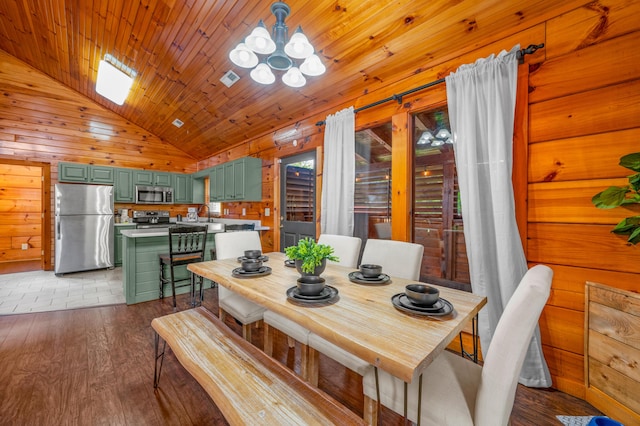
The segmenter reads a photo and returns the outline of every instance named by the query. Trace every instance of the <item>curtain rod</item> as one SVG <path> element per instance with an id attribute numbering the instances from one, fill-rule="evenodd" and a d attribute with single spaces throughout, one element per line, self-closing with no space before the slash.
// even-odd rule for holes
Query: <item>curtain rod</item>
<path id="1" fill-rule="evenodd" d="M 396 94 L 381 100 L 365 105 L 354 110 L 354 113 L 386 103 L 397 99 L 398 104 L 401 104 L 404 96 L 408 95 L 445 82 L 445 77 L 409 90 Z M 525 48 L 517 51 L 516 56 L 520 64 L 524 63 L 524 56 L 527 54 L 531 54 L 544 47 L 544 43 L 536 45 L 532 44 Z M 324 120 L 316 122 L 316 126 L 321 126 L 325 124 Z"/>

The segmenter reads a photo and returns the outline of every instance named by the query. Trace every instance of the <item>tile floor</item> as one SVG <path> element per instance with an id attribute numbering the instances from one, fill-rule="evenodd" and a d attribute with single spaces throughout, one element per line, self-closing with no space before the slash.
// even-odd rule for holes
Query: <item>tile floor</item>
<path id="1" fill-rule="evenodd" d="M 53 271 L 35 271 L 0 275 L 0 315 L 51 311 L 96 306 L 125 303 L 122 278 L 122 268 L 118 267 L 111 270 L 107 269 L 64 274 L 60 277 L 56 277 Z"/>

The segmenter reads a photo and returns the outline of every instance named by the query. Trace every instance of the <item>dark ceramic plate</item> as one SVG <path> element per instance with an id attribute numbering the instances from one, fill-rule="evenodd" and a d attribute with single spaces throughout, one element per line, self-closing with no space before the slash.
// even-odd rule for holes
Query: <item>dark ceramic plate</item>
<path id="1" fill-rule="evenodd" d="M 266 262 L 269 260 L 268 256 L 264 255 L 254 259 L 259 261 Z M 237 258 L 237 261 L 241 263 L 243 261 L 251 259 L 244 256 L 242 256 Z"/>
<path id="2" fill-rule="evenodd" d="M 360 284 L 377 285 L 386 284 L 390 282 L 390 277 L 385 274 L 381 274 L 377 277 L 364 277 L 360 271 L 356 271 L 349 273 L 348 277 L 350 281 Z"/>
<path id="3" fill-rule="evenodd" d="M 299 303 L 312 304 L 325 303 L 334 301 L 338 295 L 338 290 L 331 286 L 325 286 L 321 293 L 316 296 L 308 296 L 299 294 L 297 285 L 286 290 L 288 300 L 294 301 Z"/>
<path id="4" fill-rule="evenodd" d="M 453 311 L 453 305 L 445 299 L 441 298 L 431 307 L 426 307 L 412 304 L 403 292 L 395 295 L 391 298 L 392 304 L 399 310 L 419 315 L 434 316 L 443 316 L 451 314 Z"/>
<path id="5" fill-rule="evenodd" d="M 290 259 L 288 259 L 284 261 L 284 265 L 287 267 L 295 267 L 295 261 Z"/>
<path id="6" fill-rule="evenodd" d="M 255 271 L 245 271 L 241 268 L 235 268 L 232 272 L 232 276 L 239 278 L 248 278 L 264 276 L 270 274 L 272 270 L 270 267 L 262 266 L 259 270 Z"/>

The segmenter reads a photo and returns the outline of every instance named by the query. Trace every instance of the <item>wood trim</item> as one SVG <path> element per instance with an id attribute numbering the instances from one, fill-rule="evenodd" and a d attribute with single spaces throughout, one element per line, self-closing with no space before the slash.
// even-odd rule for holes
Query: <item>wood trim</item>
<path id="1" fill-rule="evenodd" d="M 391 177 L 392 181 L 391 208 L 392 239 L 400 241 L 411 241 L 412 227 L 412 189 L 413 181 L 412 177 L 413 163 L 413 153 L 409 129 L 410 117 L 408 110 L 392 116 L 392 158 Z"/>

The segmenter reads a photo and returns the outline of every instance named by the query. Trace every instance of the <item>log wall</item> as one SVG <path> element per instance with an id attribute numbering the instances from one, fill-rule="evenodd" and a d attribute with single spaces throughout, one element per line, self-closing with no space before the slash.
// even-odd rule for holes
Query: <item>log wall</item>
<path id="1" fill-rule="evenodd" d="M 587 280 L 638 292 L 640 285 L 640 247 L 631 247 L 609 230 L 627 214 L 623 209 L 599 210 L 590 205 L 591 196 L 608 186 L 624 183 L 629 171 L 616 165 L 620 156 L 640 150 L 640 53 L 636 47 L 640 39 L 640 2 L 625 0 L 588 1 L 575 10 L 549 17 L 545 22 L 530 28 L 506 28 L 501 38 L 476 45 L 472 53 L 453 45 L 447 57 L 431 69 L 422 69 L 420 55 L 416 55 L 416 74 L 392 82 L 381 90 L 371 91 L 330 110 L 312 112 L 305 119 L 267 134 L 259 135 L 197 163 L 176 149 L 0 52 L 0 81 L 6 94 L 0 100 L 0 157 L 52 163 L 52 185 L 57 179 L 57 161 L 75 161 L 171 171 L 195 171 L 248 155 L 263 158 L 263 202 L 225 203 L 232 217 L 240 217 L 241 208 L 247 209 L 247 218 L 261 220 L 273 229 L 263 235 L 264 250 L 278 249 L 279 158 L 315 149 L 319 161 L 322 157 L 323 129 L 314 123 L 349 105 L 358 107 L 443 77 L 460 65 L 513 46 L 545 43 L 545 48 L 527 57 L 529 95 L 521 125 L 526 130 L 522 136 L 526 152 L 515 168 L 527 171 L 526 190 L 516 192 L 517 202 L 526 207 L 525 246 L 530 264 L 546 263 L 555 271 L 552 293 L 540 322 L 545 354 L 556 388 L 584 399 L 584 288 Z M 394 124 L 394 161 L 399 167 L 394 170 L 394 198 L 392 231 L 395 239 L 409 238 L 410 194 L 404 177 L 411 165 L 406 115 L 418 109 L 431 108 L 447 101 L 444 84 L 404 98 L 402 105 L 392 102 L 357 114 L 358 130 L 392 120 Z M 272 216 L 264 217 L 265 206 L 271 208 Z M 322 170 L 318 169 L 320 195 Z"/>
<path id="2" fill-rule="evenodd" d="M 322 146 L 321 129 L 315 128 L 313 123 L 348 105 L 361 106 L 445 76 L 460 65 L 520 43 L 524 47 L 530 44 L 545 43 L 545 48 L 525 59 L 529 65 L 528 100 L 520 121 L 525 134 L 517 136 L 525 142 L 523 152 L 518 153 L 516 168 L 527 171 L 522 190 L 516 193 L 517 203 L 524 206 L 525 227 L 520 232 L 525 237 L 527 256 L 530 264 L 545 263 L 554 269 L 555 275 L 551 296 L 540 320 L 545 355 L 551 371 L 554 388 L 585 398 L 584 357 L 584 287 L 588 279 L 619 288 L 640 292 L 640 247 L 629 247 L 624 239 L 611 234 L 610 230 L 619 220 L 630 214 L 622 209 L 598 210 L 589 202 L 592 196 L 608 186 L 624 184 L 629 171 L 616 164 L 622 155 L 640 150 L 640 52 L 636 47 L 640 39 L 640 3 L 622 0 L 591 1 L 568 13 L 558 15 L 535 27 L 505 32 L 503 39 L 480 47 L 472 54 L 451 54 L 452 59 L 422 73 L 389 85 L 385 90 L 368 93 L 333 110 L 320 112 L 292 126 L 251 140 L 201 162 L 201 168 L 246 155 L 260 156 L 265 162 L 264 177 L 266 182 L 264 203 L 258 207 L 270 207 L 276 217 L 278 210 L 277 159 Z M 447 100 L 443 84 L 405 99 L 401 106 L 393 102 L 359 113 L 356 118 L 357 129 L 371 127 L 395 117 L 394 123 L 406 123 L 406 114 L 421 108 L 434 107 Z M 394 179 L 393 236 L 402 240 L 407 234 L 406 213 L 410 214 L 410 194 L 406 194 L 407 182 Z M 403 170 L 410 170 L 410 153 L 394 155 L 393 161 Z M 277 222 L 262 218 L 265 223 L 274 227 L 273 242 L 278 241 Z M 395 126 L 395 133 L 411 133 Z M 394 147 L 404 139 L 394 137 Z M 258 217 L 261 211 L 252 211 Z"/>

